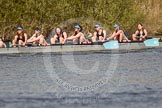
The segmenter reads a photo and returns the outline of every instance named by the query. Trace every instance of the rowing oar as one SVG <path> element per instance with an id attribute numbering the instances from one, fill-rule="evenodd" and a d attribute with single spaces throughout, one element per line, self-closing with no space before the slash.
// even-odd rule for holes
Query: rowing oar
<path id="1" fill-rule="evenodd" d="M 104 48 L 107 49 L 118 49 L 119 48 L 119 44 L 117 40 L 112 40 L 114 41 L 110 41 L 103 43 Z"/>
<path id="2" fill-rule="evenodd" d="M 155 47 L 160 45 L 159 40 L 161 38 L 152 38 L 154 39 L 149 39 L 144 41 L 145 46 L 151 47 Z"/>

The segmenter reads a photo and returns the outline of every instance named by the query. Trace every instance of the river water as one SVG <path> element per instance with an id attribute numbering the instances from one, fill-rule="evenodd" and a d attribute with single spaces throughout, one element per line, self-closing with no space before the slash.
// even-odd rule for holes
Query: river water
<path id="1" fill-rule="evenodd" d="M 39 53 L 17 54 L 0 55 L 0 107 L 3 108 L 161 108 L 162 106 L 162 53 L 161 55 L 162 49 L 147 49 L 143 50 L 106 51 L 77 52 L 57 53 Z"/>

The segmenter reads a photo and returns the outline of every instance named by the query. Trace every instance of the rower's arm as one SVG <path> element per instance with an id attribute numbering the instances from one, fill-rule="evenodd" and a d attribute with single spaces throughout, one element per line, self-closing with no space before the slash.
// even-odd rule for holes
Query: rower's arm
<path id="1" fill-rule="evenodd" d="M 59 38 L 58 37 L 56 34 L 52 37 L 55 39 Z"/>
<path id="2" fill-rule="evenodd" d="M 136 37 L 139 33 L 139 31 L 136 31 L 135 34 Z"/>
<path id="3" fill-rule="evenodd" d="M 144 39 L 148 34 L 148 33 L 146 29 L 144 29 L 144 34 L 145 32 Z"/>
<path id="4" fill-rule="evenodd" d="M 104 40 L 106 40 L 106 30 L 103 31 L 104 36 Z"/>
<path id="5" fill-rule="evenodd" d="M 35 41 L 38 41 L 43 37 L 45 36 L 41 35 L 37 37 Z"/>
<path id="6" fill-rule="evenodd" d="M 64 38 L 67 39 L 67 33 L 65 32 L 63 32 Z"/>
<path id="7" fill-rule="evenodd" d="M 94 37 L 96 40 L 97 36 L 97 32 L 94 32 Z"/>
<path id="8" fill-rule="evenodd" d="M 113 32 L 111 36 L 106 39 L 109 40 L 110 40 L 114 38 L 115 36 L 115 32 Z"/>
<path id="9" fill-rule="evenodd" d="M 79 33 L 75 36 L 73 37 L 78 38 L 81 36 L 81 33 Z"/>
<path id="10" fill-rule="evenodd" d="M 28 37 L 26 33 L 24 34 L 25 38 L 25 45 L 27 43 Z"/>
<path id="11" fill-rule="evenodd" d="M 115 36 L 117 36 L 121 34 L 121 33 L 125 33 L 121 30 L 119 30 L 116 34 L 115 32 Z"/>
<path id="12" fill-rule="evenodd" d="M 72 40 L 76 37 L 72 35 L 73 36 L 68 37 L 67 40 Z"/>
<path id="13" fill-rule="evenodd" d="M 18 37 L 17 35 L 16 35 L 13 40 L 12 43 L 13 45 L 17 45 L 16 44 Z"/>
<path id="14" fill-rule="evenodd" d="M 67 33 L 65 32 L 63 32 L 64 38 L 64 42 L 62 43 L 65 43 L 67 39 Z"/>
<path id="15" fill-rule="evenodd" d="M 81 36 L 79 32 L 76 36 L 73 36 L 73 35 L 67 38 L 67 39 L 72 40 L 80 37 Z"/>
<path id="16" fill-rule="evenodd" d="M 34 35 L 27 40 L 27 42 L 33 42 L 33 40 L 36 35 L 35 33 Z"/>

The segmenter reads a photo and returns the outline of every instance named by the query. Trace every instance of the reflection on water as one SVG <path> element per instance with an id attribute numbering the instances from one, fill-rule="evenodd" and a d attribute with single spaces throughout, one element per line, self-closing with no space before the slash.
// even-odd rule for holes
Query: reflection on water
<path id="1" fill-rule="evenodd" d="M 148 49 L 146 50 L 141 50 L 103 51 L 82 52 L 66 53 L 42 53 L 18 54 L 0 55 L 0 107 L 5 108 L 51 108 L 55 107 L 68 108 L 108 108 L 106 107 L 113 108 L 161 108 L 162 94 L 162 60 L 162 49 Z M 55 73 L 62 81 L 67 82 L 71 84 L 80 86 L 89 85 L 95 82 L 101 78 L 105 76 L 105 72 L 111 70 L 110 63 L 113 63 L 112 55 L 119 57 L 118 60 L 114 65 L 117 66 L 113 75 L 108 81 L 107 83 L 100 87 L 88 92 L 67 91 L 61 84 L 56 83 L 54 79 L 50 75 L 47 71 L 49 64 L 44 61 L 45 59 L 49 59 L 52 64 L 52 68 L 56 71 Z M 73 72 L 69 71 L 64 62 L 70 63 L 71 59 L 69 55 L 73 55 L 73 58 L 77 67 L 77 68 L 87 70 L 87 71 L 93 67 L 96 62 L 99 62 L 99 66 L 98 71 L 87 74 L 79 74 L 82 72 Z M 64 57 L 67 57 L 66 61 L 62 62 Z"/>

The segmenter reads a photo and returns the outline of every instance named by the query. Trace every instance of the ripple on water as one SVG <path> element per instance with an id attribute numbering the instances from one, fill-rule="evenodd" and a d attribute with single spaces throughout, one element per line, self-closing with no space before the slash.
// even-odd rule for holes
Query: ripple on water
<path id="1" fill-rule="evenodd" d="M 162 66 L 161 68 L 162 49 L 148 49 L 146 50 L 136 50 L 110 51 L 105 51 L 97 52 L 99 51 L 84 52 L 62 53 L 51 53 L 17 54 L 13 54 L 1 55 L 0 58 L 1 62 L 0 63 L 0 107 L 7 108 L 23 108 L 32 108 L 30 107 L 39 108 L 53 108 L 53 106 L 64 108 L 93 108 L 97 107 L 108 108 L 123 108 L 127 107 L 132 108 L 161 108 L 162 94 Z M 107 67 L 111 60 L 110 58 L 113 54 L 119 56 L 117 68 L 111 80 L 106 84 L 100 88 L 95 91 L 91 92 L 77 93 L 79 92 L 66 92 L 57 86 L 55 84 L 48 75 L 47 71 L 45 68 L 43 59 L 51 57 L 51 60 L 59 75 L 65 79 L 67 77 L 73 83 L 82 83 L 76 80 L 73 80 L 74 73 L 68 71 L 62 64 L 62 56 L 69 57 L 72 53 L 74 56 L 75 63 L 79 68 L 83 68 L 87 69 L 91 68 L 96 61 L 100 61 L 102 69 L 94 74 L 98 74 L 98 77 L 93 77 L 95 82 L 95 78 L 102 77 Z M 85 78 L 93 78 L 89 76 Z M 51 89 L 48 88 L 55 86 Z M 81 77 L 79 76 L 75 75 L 77 77 Z M 69 58 L 67 61 L 71 59 Z"/>

